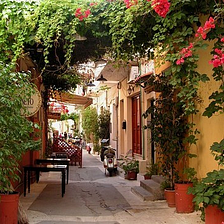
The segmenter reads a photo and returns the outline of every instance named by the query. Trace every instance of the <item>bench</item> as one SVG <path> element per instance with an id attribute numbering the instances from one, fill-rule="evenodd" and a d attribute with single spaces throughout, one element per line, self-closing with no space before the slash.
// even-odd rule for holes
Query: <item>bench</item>
<path id="1" fill-rule="evenodd" d="M 71 144 L 71 145 L 67 143 L 67 142 L 62 139 L 58 138 L 54 138 L 53 143 L 53 153 L 67 153 L 68 157 L 70 160 L 70 164 L 72 165 L 76 165 L 77 162 L 81 168 L 82 166 L 82 150 L 79 146 Z"/>

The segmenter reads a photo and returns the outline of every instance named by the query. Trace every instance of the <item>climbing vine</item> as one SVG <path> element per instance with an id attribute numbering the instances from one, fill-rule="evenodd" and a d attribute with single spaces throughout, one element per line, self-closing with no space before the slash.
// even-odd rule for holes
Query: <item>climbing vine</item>
<path id="1" fill-rule="evenodd" d="M 206 74 L 201 74 L 196 70 L 199 58 L 198 50 L 206 48 L 205 40 L 214 42 L 214 50 L 210 53 L 214 55 L 210 63 L 214 64 L 213 75 L 215 80 L 222 81 L 223 71 L 223 40 L 224 28 L 223 24 L 224 2 L 220 0 L 150 0 L 116 0 L 112 1 L 102 0 L 89 1 L 79 0 L 50 1 L 46 0 L 36 1 L 14 1 L 2 0 L 0 6 L 0 14 L 1 18 L 0 27 L 0 60 L 4 63 L 12 63 L 12 68 L 15 68 L 18 59 L 26 54 L 30 56 L 36 64 L 47 88 L 61 91 L 75 88 L 80 81 L 76 65 L 89 59 L 97 60 L 103 57 L 113 60 L 138 60 L 143 57 L 153 58 L 161 64 L 168 61 L 171 65 L 172 75 L 169 80 L 174 89 L 178 89 L 177 99 L 182 103 L 185 115 L 197 114 L 196 103 L 198 99 L 197 94 L 200 82 L 205 82 L 209 80 Z M 210 96 L 211 102 L 204 114 L 209 117 L 214 113 L 223 111 L 223 83 L 219 89 Z"/>

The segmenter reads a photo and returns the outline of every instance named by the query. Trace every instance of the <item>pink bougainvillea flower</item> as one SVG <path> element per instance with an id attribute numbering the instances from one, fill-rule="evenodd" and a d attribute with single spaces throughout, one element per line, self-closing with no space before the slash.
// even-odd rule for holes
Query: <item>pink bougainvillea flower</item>
<path id="1" fill-rule="evenodd" d="M 90 6 L 91 7 L 95 5 L 97 5 L 97 3 L 95 2 L 93 2 L 89 4 Z"/>
<path id="2" fill-rule="evenodd" d="M 133 5 L 137 5 L 138 4 L 138 0 L 124 0 L 124 2 L 126 6 L 126 8 L 129 8 L 133 6 Z"/>
<path id="3" fill-rule="evenodd" d="M 218 55 L 222 56 L 220 55 L 222 55 L 222 50 L 217 48 L 214 50 Z"/>
<path id="4" fill-rule="evenodd" d="M 194 47 L 193 43 L 190 43 L 188 47 L 182 49 L 179 54 L 180 54 L 181 58 L 176 61 L 176 64 L 179 65 L 184 63 L 184 59 L 192 56 L 192 48 Z"/>
<path id="5" fill-rule="evenodd" d="M 83 21 L 83 19 L 88 17 L 91 13 L 90 9 L 88 9 L 83 13 L 82 14 L 82 9 L 81 8 L 77 8 L 75 13 L 75 17 L 79 19 L 79 21 Z"/>
<path id="6" fill-rule="evenodd" d="M 202 39 L 206 39 L 207 37 L 207 33 L 210 29 L 214 29 L 215 27 L 215 20 L 211 17 L 210 16 L 209 20 L 206 21 L 203 27 L 199 27 L 195 35 L 195 37 L 200 37 L 201 35 Z"/>
<path id="7" fill-rule="evenodd" d="M 165 18 L 168 12 L 170 7 L 170 2 L 169 4 L 168 0 L 152 0 L 152 6 L 156 13 L 160 16 L 164 18 Z"/>
<path id="8" fill-rule="evenodd" d="M 217 49 L 214 50 L 216 54 L 214 54 L 212 60 L 208 62 L 211 64 L 213 64 L 213 66 L 214 68 L 224 65 L 224 54 L 223 50 L 215 48 Z"/>
<path id="9" fill-rule="evenodd" d="M 182 58 L 181 58 L 177 60 L 176 63 L 178 65 L 183 64 L 184 63 L 184 59 Z"/>
<path id="10" fill-rule="evenodd" d="M 224 43 L 224 37 L 222 37 L 220 41 Z M 224 224 L 224 222 L 222 223 Z"/>
<path id="11" fill-rule="evenodd" d="M 85 16 L 81 15 L 78 17 L 80 21 L 83 21 L 84 17 Z"/>
<path id="12" fill-rule="evenodd" d="M 78 15 L 82 14 L 81 9 L 82 8 L 77 8 L 76 11 L 77 16 Z"/>
<path id="13" fill-rule="evenodd" d="M 84 17 L 87 18 L 91 13 L 92 12 L 88 9 L 87 9 L 84 14 Z"/>

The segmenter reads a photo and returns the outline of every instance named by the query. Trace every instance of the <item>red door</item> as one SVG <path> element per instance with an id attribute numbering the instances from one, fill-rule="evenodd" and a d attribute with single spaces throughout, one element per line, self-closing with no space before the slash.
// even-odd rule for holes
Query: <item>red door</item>
<path id="1" fill-rule="evenodd" d="M 138 154 L 142 154 L 141 141 L 141 115 L 140 98 L 141 97 L 137 96 L 133 98 L 132 99 L 132 138 L 133 146 L 132 144 L 133 152 L 133 153 Z"/>

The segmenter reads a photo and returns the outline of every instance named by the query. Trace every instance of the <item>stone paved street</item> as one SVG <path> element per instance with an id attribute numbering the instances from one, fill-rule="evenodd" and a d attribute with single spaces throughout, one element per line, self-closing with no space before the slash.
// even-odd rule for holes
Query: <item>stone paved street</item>
<path id="1" fill-rule="evenodd" d="M 25 197 L 21 194 L 20 200 L 26 212 L 31 224 L 79 224 L 83 223 L 88 224 L 94 223 L 103 224 L 164 224 L 195 224 L 204 223 L 200 221 L 200 214 L 195 212 L 190 214 L 177 214 L 174 208 L 169 208 L 164 200 L 151 202 L 144 202 L 137 196 L 131 192 L 131 186 L 139 186 L 139 181 L 131 181 L 124 179 L 122 174 L 113 177 L 105 176 L 103 165 L 98 155 L 94 155 L 88 154 L 84 149 L 83 154 L 83 169 L 76 166 L 70 166 L 69 184 L 66 187 L 65 195 L 62 199 L 61 194 L 60 173 L 42 173 L 39 183 L 36 183 L 31 186 L 31 192 Z"/>

